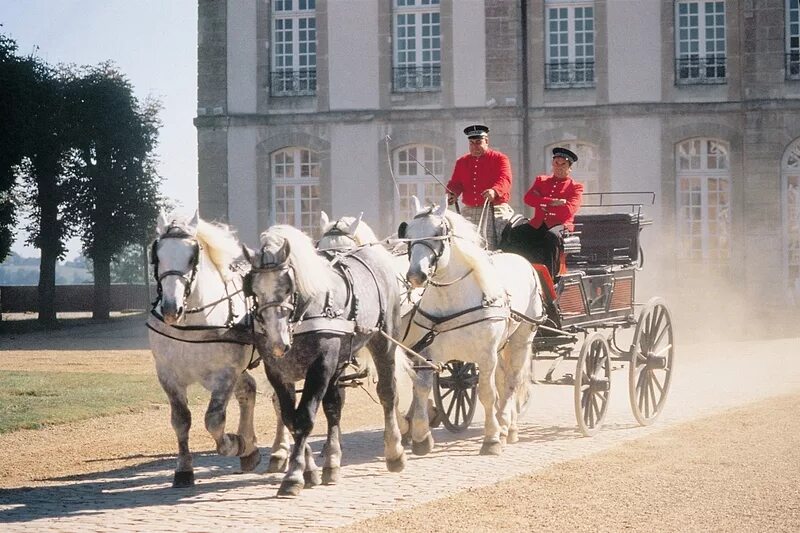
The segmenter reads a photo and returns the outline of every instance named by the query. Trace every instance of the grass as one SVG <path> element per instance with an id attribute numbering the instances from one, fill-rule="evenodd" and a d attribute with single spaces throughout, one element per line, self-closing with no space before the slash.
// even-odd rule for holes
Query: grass
<path id="1" fill-rule="evenodd" d="M 126 412 L 142 412 L 153 404 L 166 404 L 166 397 L 159 384 L 152 376 L 99 373 L 16 372 L 0 372 L 0 434 L 22 429 L 38 429 L 48 425 L 60 424 Z"/>

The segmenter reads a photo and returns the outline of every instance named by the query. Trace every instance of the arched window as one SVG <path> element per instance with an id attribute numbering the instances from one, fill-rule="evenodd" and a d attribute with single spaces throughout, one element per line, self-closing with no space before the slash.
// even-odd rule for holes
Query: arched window
<path id="1" fill-rule="evenodd" d="M 552 149 L 556 147 L 563 147 L 572 151 L 578 156 L 578 160 L 572 167 L 571 175 L 574 180 L 584 185 L 584 192 L 600 192 L 600 186 L 598 150 L 596 145 L 579 141 L 562 141 L 547 147 L 545 153 L 545 161 L 550 162 L 552 158 Z"/>
<path id="2" fill-rule="evenodd" d="M 316 238 L 319 231 L 320 195 L 320 165 L 317 153 L 305 148 L 291 147 L 274 152 L 271 156 L 272 198 L 272 211 L 275 223 L 293 225 Z"/>
<path id="3" fill-rule="evenodd" d="M 783 209 L 785 253 L 784 263 L 785 267 L 787 287 L 795 303 L 800 304 L 800 139 L 796 139 L 787 149 L 782 160 L 782 187 L 783 199 L 782 203 Z"/>
<path id="4" fill-rule="evenodd" d="M 703 138 L 693 138 L 676 144 L 677 220 L 678 241 L 683 253 L 681 257 L 698 262 L 717 264 L 725 262 L 730 258 L 730 175 L 729 146 L 725 141 Z"/>
<path id="5" fill-rule="evenodd" d="M 432 203 L 440 203 L 444 197 L 445 192 L 443 188 L 423 167 L 427 168 L 430 173 L 444 181 L 443 173 L 444 167 L 443 151 L 439 148 L 427 145 L 408 145 L 394 152 L 393 163 L 398 183 L 399 197 L 395 203 L 397 222 L 407 221 L 414 216 L 411 197 L 416 196 L 423 204 Z"/>

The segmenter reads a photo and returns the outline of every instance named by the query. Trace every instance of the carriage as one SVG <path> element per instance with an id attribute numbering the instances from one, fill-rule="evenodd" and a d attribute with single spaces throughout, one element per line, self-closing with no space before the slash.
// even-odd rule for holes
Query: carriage
<path id="1" fill-rule="evenodd" d="M 586 193 L 581 214 L 575 216 L 575 231 L 564 239 L 562 271 L 554 283 L 545 267 L 534 265 L 542 280 L 547 319 L 539 327 L 532 344 L 530 382 L 536 385 L 573 387 L 574 407 L 578 428 L 584 436 L 592 435 L 601 427 L 608 408 L 612 369 L 627 367 L 629 398 L 634 418 L 642 425 L 650 425 L 662 412 L 670 387 L 674 358 L 673 327 L 670 313 L 663 299 L 655 296 L 642 306 L 635 302 L 636 273 L 643 267 L 644 259 L 639 237 L 642 228 L 652 222 L 643 216 L 643 203 L 654 204 L 654 193 Z M 445 364 L 435 378 L 433 396 L 444 426 L 452 432 L 462 431 L 471 423 L 477 404 L 478 369 L 475 364 L 454 360 Z M 632 340 L 620 346 L 619 333 L 634 327 Z M 535 374 L 538 362 L 550 363 L 541 379 Z M 530 397 L 530 387 L 525 388 L 521 402 L 524 410 Z M 568 362 L 574 362 L 574 372 L 559 373 Z"/>

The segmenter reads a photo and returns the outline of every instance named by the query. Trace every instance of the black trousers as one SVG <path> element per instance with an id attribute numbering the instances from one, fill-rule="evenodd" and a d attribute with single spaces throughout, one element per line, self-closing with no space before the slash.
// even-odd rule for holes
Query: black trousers
<path id="1" fill-rule="evenodd" d="M 515 253 L 524 257 L 530 262 L 544 264 L 554 279 L 558 276 L 560 263 L 560 255 L 563 245 L 563 234 L 565 229 L 563 225 L 557 225 L 550 228 L 543 224 L 537 229 L 526 223 L 509 229 L 505 232 L 501 247 L 504 252 Z"/>

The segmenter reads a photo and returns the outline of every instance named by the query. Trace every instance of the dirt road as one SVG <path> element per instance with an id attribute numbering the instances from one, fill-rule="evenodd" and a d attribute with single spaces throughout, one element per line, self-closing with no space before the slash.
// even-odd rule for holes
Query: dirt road
<path id="1" fill-rule="evenodd" d="M 800 498 L 796 481 L 800 476 L 800 417 L 796 416 L 800 393 L 800 339 L 771 340 L 682 346 L 667 410 L 657 424 L 646 429 L 634 425 L 627 403 L 624 372 L 614 376 L 611 404 L 606 426 L 593 438 L 581 438 L 573 426 L 570 391 L 537 388 L 534 403 L 525 420 L 520 443 L 507 447 L 501 458 L 477 456 L 481 433 L 476 424 L 461 436 L 436 429 L 437 449 L 427 457 L 411 457 L 403 474 L 388 474 L 381 461 L 380 411 L 364 391 L 352 390 L 346 403 L 343 478 L 338 486 L 311 488 L 292 502 L 273 498 L 281 477 L 265 473 L 236 474 L 237 462 L 211 455 L 211 441 L 202 428 L 192 428 L 192 448 L 204 452 L 196 458 L 198 486 L 185 492 L 169 488 L 175 448 L 167 409 L 159 405 L 144 413 L 131 413 L 36 431 L 24 431 L 0 436 L 0 526 L 4 531 L 41 530 L 206 531 L 227 528 L 265 531 L 316 530 L 339 526 L 350 531 L 578 530 L 583 531 L 800 531 Z M 121 332 L 112 351 L 104 351 L 90 328 L 82 335 L 92 347 L 84 350 L 63 338 L 20 336 L 2 346 L 0 369 L 98 370 L 115 371 L 154 373 L 149 353 L 137 344 L 138 324 L 130 324 L 131 337 Z M 266 452 L 273 422 L 267 400 L 260 396 L 257 425 L 262 449 Z"/>

